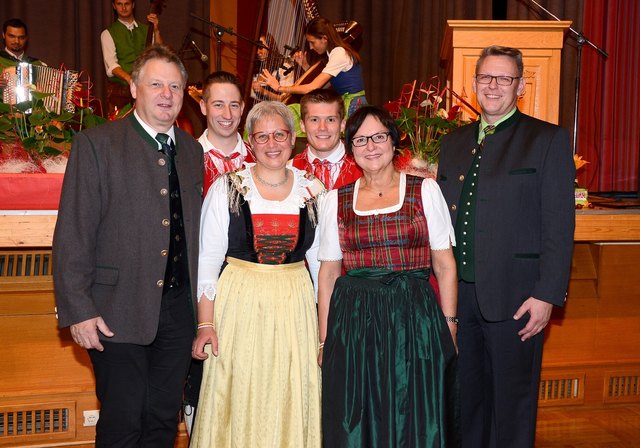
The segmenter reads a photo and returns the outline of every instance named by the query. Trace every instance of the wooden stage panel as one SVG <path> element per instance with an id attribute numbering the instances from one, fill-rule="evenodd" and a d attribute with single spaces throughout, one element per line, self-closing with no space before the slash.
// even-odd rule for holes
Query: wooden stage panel
<path id="1" fill-rule="evenodd" d="M 543 359 L 543 378 L 562 378 L 569 373 L 583 373 L 584 377 L 578 386 L 584 397 L 583 404 L 591 406 L 605 406 L 615 403 L 635 403 L 640 405 L 640 394 L 638 390 L 640 371 L 640 289 L 638 269 L 640 262 L 640 243 L 576 243 L 574 253 L 568 299 L 564 309 L 554 309 L 551 321 L 547 329 Z M 627 388 L 617 392 L 623 386 Z"/>
<path id="2" fill-rule="evenodd" d="M 580 408 L 604 409 L 620 405 L 640 407 L 638 389 L 640 370 L 640 278 L 637 267 L 640 263 L 640 213 L 591 212 L 585 211 L 576 214 L 576 237 L 567 304 L 563 309 L 555 309 L 545 335 L 540 405 L 542 410 Z M 8 275 L 0 271 L 0 359 L 0 414 L 63 405 L 68 407 L 68 425 L 65 433 L 0 437 L 0 446 L 91 446 L 95 427 L 83 425 L 83 411 L 98 409 L 92 372 L 87 354 L 72 342 L 68 329 L 58 330 L 51 275 L 25 276 Z M 55 215 L 0 215 L 0 267 L 2 257 L 17 252 L 50 254 L 51 237 L 55 223 Z M 185 448 L 188 441 L 182 424 L 176 446 Z"/>

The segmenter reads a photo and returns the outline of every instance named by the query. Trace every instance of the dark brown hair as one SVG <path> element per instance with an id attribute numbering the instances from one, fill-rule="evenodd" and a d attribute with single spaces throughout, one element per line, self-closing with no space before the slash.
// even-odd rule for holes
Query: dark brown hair
<path id="1" fill-rule="evenodd" d="M 19 28 L 23 28 L 25 31 L 25 35 L 28 35 L 28 30 L 27 25 L 20 19 L 16 18 L 12 18 L 7 20 L 6 20 L 3 25 L 3 34 L 6 33 L 8 27 Z"/>
<path id="2" fill-rule="evenodd" d="M 323 37 L 327 37 L 327 51 L 330 51 L 337 47 L 343 47 L 350 56 L 355 64 L 360 62 L 360 56 L 348 43 L 344 42 L 336 30 L 333 24 L 327 19 L 320 17 L 316 17 L 307 24 L 305 34 L 320 39 Z"/>
<path id="3" fill-rule="evenodd" d="M 218 71 L 209 74 L 205 79 L 203 84 L 202 93 L 202 97 L 206 103 L 208 99 L 209 95 L 209 86 L 216 84 L 230 84 L 234 85 L 237 89 L 242 103 L 242 96 L 243 88 L 238 77 L 230 72 L 222 71 Z"/>
<path id="4" fill-rule="evenodd" d="M 386 128 L 390 135 L 394 146 L 398 148 L 400 141 L 400 133 L 395 121 L 391 116 L 387 110 L 381 107 L 369 105 L 363 105 L 356 112 L 350 115 L 346 123 L 345 134 L 345 149 L 348 154 L 353 154 L 353 149 L 352 140 L 362 125 L 365 119 L 370 116 L 374 117 Z"/>

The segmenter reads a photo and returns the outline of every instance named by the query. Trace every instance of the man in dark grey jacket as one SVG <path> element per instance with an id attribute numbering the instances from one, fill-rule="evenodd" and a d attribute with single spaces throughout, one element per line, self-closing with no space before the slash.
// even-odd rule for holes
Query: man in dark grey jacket
<path id="1" fill-rule="evenodd" d="M 476 65 L 476 73 L 472 84 L 482 111 L 481 121 L 460 128 L 443 139 L 437 179 L 449 207 L 456 231 L 456 257 L 459 280 L 458 316 L 459 374 L 463 447 L 534 447 L 538 388 L 544 332 L 554 306 L 563 306 L 569 278 L 575 220 L 573 183 L 575 172 L 567 130 L 523 114 L 516 108 L 518 96 L 524 93 L 522 53 L 516 49 L 493 46 L 484 49 Z"/>
<path id="2" fill-rule="evenodd" d="M 187 73 L 177 55 L 166 47 L 157 45 L 147 49 L 134 63 L 131 90 L 137 109 L 129 117 L 81 132 L 75 137 L 65 176 L 53 245 L 54 281 L 60 328 L 70 326 L 74 341 L 89 352 L 96 379 L 96 394 L 101 403 L 101 412 L 97 427 L 96 446 L 123 447 L 145 446 L 172 447 L 175 439 L 183 386 L 189 364 L 194 330 L 194 309 L 196 294 L 199 227 L 203 177 L 203 150 L 193 138 L 173 125 L 181 108 Z"/>

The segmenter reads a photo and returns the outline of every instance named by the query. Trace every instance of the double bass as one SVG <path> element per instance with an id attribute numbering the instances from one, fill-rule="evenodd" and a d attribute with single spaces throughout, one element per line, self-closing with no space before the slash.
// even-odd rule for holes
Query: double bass
<path id="1" fill-rule="evenodd" d="M 149 14 L 155 14 L 158 16 L 160 16 L 165 5 L 165 0 L 150 0 L 150 9 Z M 153 43 L 153 37 L 155 29 L 155 25 L 150 24 L 148 28 L 147 33 L 145 44 L 145 47 L 147 47 Z"/>

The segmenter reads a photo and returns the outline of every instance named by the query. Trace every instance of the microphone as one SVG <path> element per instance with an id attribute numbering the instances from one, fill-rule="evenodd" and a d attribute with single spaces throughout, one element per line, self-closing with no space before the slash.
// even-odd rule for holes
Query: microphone
<path id="1" fill-rule="evenodd" d="M 202 62 L 206 62 L 210 59 L 209 58 L 198 46 L 193 39 L 189 39 L 189 44 L 192 48 L 193 50 L 199 57 Z"/>
<path id="2" fill-rule="evenodd" d="M 289 51 L 291 55 L 292 54 L 296 54 L 295 53 L 300 50 L 299 49 L 298 47 L 292 47 L 288 45 L 284 45 L 284 49 Z"/>
<path id="3" fill-rule="evenodd" d="M 283 65 L 281 68 L 284 69 L 283 74 L 285 76 L 286 76 L 294 70 L 295 66 L 296 65 L 292 65 L 288 67 L 287 67 Z"/>

